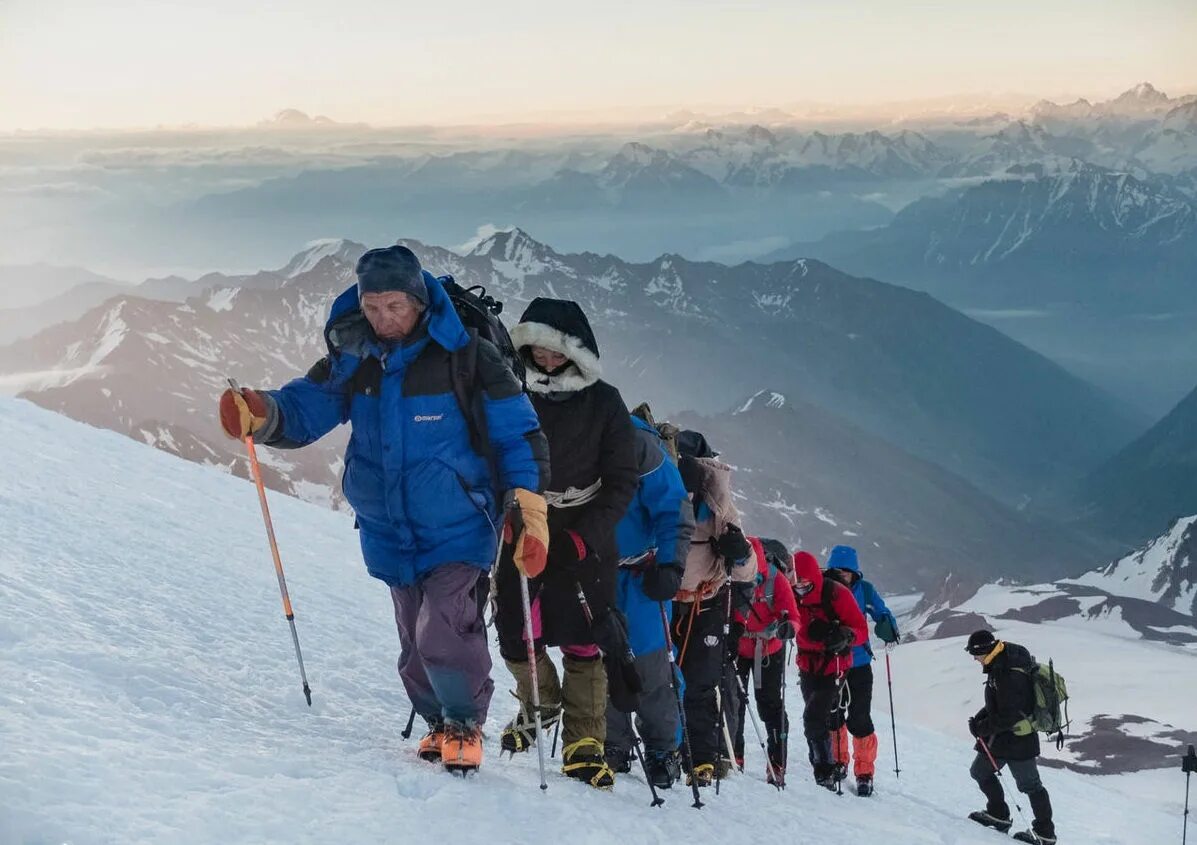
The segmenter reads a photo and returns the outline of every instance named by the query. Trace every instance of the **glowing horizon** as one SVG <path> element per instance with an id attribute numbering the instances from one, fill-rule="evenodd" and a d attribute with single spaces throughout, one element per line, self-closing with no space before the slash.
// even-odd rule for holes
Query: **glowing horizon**
<path id="1" fill-rule="evenodd" d="M 1011 0 L 997 9 L 971 2 L 927 2 L 915 7 L 879 0 L 840 2 L 781 0 L 609 0 L 595 17 L 593 5 L 561 0 L 550 7 L 524 0 L 488 4 L 477 0 L 443 0 L 433 8 L 375 0 L 294 0 L 276 12 L 230 0 L 214 0 L 193 8 L 140 0 L 104 5 L 81 0 L 1 0 L 0 5 L 0 130 L 253 125 L 288 107 L 346 123 L 362 122 L 380 126 L 640 120 L 681 109 L 710 112 L 789 107 L 802 103 L 861 110 L 951 97 L 1015 103 L 1038 98 L 1103 100 L 1146 80 L 1173 96 L 1197 91 L 1197 3 L 1182 0 L 1107 3 L 1098 15 L 1081 0 Z"/>

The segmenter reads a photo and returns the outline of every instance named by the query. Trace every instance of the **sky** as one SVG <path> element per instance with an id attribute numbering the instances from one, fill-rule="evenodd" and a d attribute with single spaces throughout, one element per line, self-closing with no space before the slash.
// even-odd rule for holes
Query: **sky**
<path id="1" fill-rule="evenodd" d="M 285 108 L 381 125 L 510 121 L 555 115 L 649 116 L 673 108 L 764 107 L 806 102 L 853 105 L 983 93 L 1104 99 L 1145 80 L 1174 95 L 1197 87 L 1197 2 L 1187 0 L 1007 0 L 1001 4 L 976 0 L 603 0 L 502 0 L 259 0 L 0 0 L 0 129 L 251 124 Z"/>

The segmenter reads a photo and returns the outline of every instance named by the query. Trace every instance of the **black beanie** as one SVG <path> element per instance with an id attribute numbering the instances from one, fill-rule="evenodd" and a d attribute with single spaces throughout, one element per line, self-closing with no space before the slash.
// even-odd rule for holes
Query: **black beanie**
<path id="1" fill-rule="evenodd" d="M 988 630 L 978 630 L 971 634 L 965 647 L 966 652 L 974 656 L 982 656 L 987 655 L 998 645 L 993 633 Z"/>
<path id="2" fill-rule="evenodd" d="M 704 435 L 694 430 L 682 430 L 677 434 L 676 441 L 679 454 L 697 458 L 717 458 L 720 454 L 711 448 Z"/>
<path id="3" fill-rule="evenodd" d="M 415 254 L 407 247 L 397 245 L 388 247 L 371 249 L 362 255 L 356 266 L 359 297 L 367 293 L 377 293 L 395 291 L 406 293 L 427 308 L 429 299 L 421 265 Z"/>

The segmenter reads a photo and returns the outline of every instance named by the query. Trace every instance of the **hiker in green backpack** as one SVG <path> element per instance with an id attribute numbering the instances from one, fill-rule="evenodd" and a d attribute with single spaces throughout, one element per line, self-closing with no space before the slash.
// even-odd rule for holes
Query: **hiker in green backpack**
<path id="1" fill-rule="evenodd" d="M 1030 830 L 1016 833 L 1014 841 L 1052 845 L 1057 842 L 1048 792 L 1041 782 L 1036 760 L 1040 753 L 1039 738 L 1029 717 L 1035 710 L 1034 676 L 1038 670 L 1038 665 L 1027 649 L 1020 645 L 996 639 L 991 631 L 979 630 L 970 635 L 965 650 L 979 663 L 986 678 L 983 707 L 968 720 L 969 731 L 977 740 L 975 758 L 969 772 L 987 798 L 987 809 L 969 814 L 970 819 L 1004 833 L 1008 831 L 1013 822 L 1000 780 L 1001 770 L 1008 767 L 1019 791 L 1027 795 L 1034 817 Z"/>

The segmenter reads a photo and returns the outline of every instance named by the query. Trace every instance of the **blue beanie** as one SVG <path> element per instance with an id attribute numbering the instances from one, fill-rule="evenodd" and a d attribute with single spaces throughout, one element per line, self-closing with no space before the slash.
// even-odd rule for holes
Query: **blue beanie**
<path id="1" fill-rule="evenodd" d="M 362 255 L 356 266 L 359 297 L 367 293 L 377 293 L 395 291 L 406 293 L 427 307 L 429 299 L 421 265 L 415 254 L 407 247 L 397 245 L 388 247 L 371 249 Z"/>

